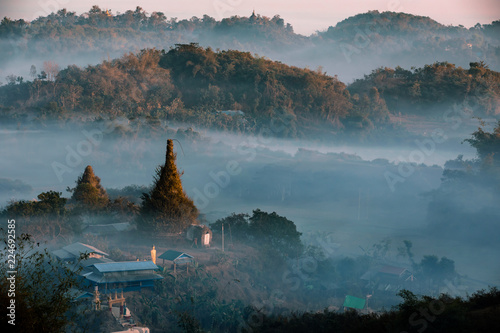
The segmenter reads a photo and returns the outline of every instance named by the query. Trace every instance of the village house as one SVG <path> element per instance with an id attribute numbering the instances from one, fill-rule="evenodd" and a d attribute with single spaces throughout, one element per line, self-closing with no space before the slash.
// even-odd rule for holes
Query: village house
<path id="1" fill-rule="evenodd" d="M 99 259 L 109 256 L 108 254 L 92 246 L 78 242 L 66 246 L 58 250 L 52 252 L 56 257 L 63 261 L 68 262 L 75 262 L 79 260 L 82 254 L 88 254 L 90 258 L 95 258 Z"/>
<path id="2" fill-rule="evenodd" d="M 212 239 L 212 231 L 207 226 L 203 225 L 196 225 L 192 224 L 194 225 L 189 226 L 186 232 L 186 239 L 191 241 L 193 246 L 201 245 L 203 247 L 210 247 Z"/>
<path id="3" fill-rule="evenodd" d="M 75 243 L 52 252 L 55 256 L 66 264 L 71 269 L 79 275 L 83 285 L 93 290 L 97 286 L 100 292 L 105 294 L 118 289 L 125 291 L 141 290 L 142 288 L 153 287 L 154 281 L 164 278 L 155 272 L 160 268 L 151 261 L 136 261 L 116 262 L 108 258 L 108 254 L 92 246 L 81 243 Z M 82 259 L 82 254 L 87 254 L 88 256 Z"/>
<path id="4" fill-rule="evenodd" d="M 165 266 L 165 261 L 170 262 L 171 266 L 174 270 L 174 272 L 176 271 L 176 267 L 180 265 L 183 265 L 187 267 L 189 264 L 194 263 L 194 257 L 191 255 L 186 253 L 173 250 L 167 250 L 157 258 L 164 260 L 162 262 L 163 266 Z"/>
<path id="5" fill-rule="evenodd" d="M 361 276 L 361 280 L 365 280 L 367 284 L 366 287 L 373 290 L 388 291 L 393 293 L 398 291 L 404 288 L 410 287 L 414 279 L 413 275 L 407 268 L 390 265 L 383 265 L 368 271 Z"/>
<path id="6" fill-rule="evenodd" d="M 124 262 L 120 262 L 98 263 L 94 264 L 89 267 L 89 272 L 84 275 L 85 279 L 93 285 L 91 286 L 97 286 L 100 292 L 105 294 L 118 289 L 125 291 L 123 292 L 141 290 L 142 288 L 153 287 L 155 280 L 159 280 L 163 278 L 161 275 L 157 274 L 158 266 L 151 261 L 126 261 Z"/>

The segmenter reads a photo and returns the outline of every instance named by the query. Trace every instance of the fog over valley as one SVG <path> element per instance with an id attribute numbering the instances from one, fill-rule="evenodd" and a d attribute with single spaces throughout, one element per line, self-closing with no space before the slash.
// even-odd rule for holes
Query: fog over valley
<path id="1" fill-rule="evenodd" d="M 3 242 L 0 290 L 0 302 L 7 313 L 0 326 L 15 325 L 20 331 L 53 332 L 246 332 L 479 332 L 500 330 L 500 48 L 500 20 L 468 27 L 442 24 L 429 17 L 404 12 L 371 10 L 346 18 L 306 37 L 280 16 L 267 17 L 254 11 L 247 16 L 171 18 L 159 11 L 149 13 L 139 6 L 121 13 L 95 5 L 82 15 L 63 8 L 30 21 L 5 16 L 0 23 L 0 226 Z M 234 2 L 222 0 L 214 4 L 236 6 Z"/>
<path id="2" fill-rule="evenodd" d="M 482 270 L 485 261 L 477 262 L 477 256 L 463 245 L 456 246 L 465 235 L 434 236 L 440 241 L 435 242 L 429 236 L 428 206 L 432 199 L 429 194 L 440 187 L 445 162 L 463 155 L 463 159 L 475 159 L 475 151 L 466 143 L 461 142 L 468 137 L 450 137 L 446 142 L 429 144 L 433 139 L 421 137 L 422 147 L 415 144 L 387 146 L 348 144 L 338 145 L 311 141 L 287 140 L 261 135 L 254 136 L 217 133 L 209 131 L 188 131 L 188 136 L 184 138 L 185 126 L 179 125 L 153 138 L 140 133 L 132 137 L 119 137 L 112 129 L 116 124 L 125 125 L 126 120 L 93 127 L 74 125 L 72 130 L 49 126 L 41 130 L 2 129 L 2 174 L 10 176 L 1 180 L 11 186 L 3 186 L 2 201 L 5 206 L 9 200 L 32 199 L 40 192 L 51 190 L 63 192 L 63 196 L 70 197 L 65 188 L 72 186 L 87 164 L 92 166 L 106 189 L 121 189 L 131 185 L 151 187 L 153 170 L 161 164 L 166 135 L 180 138 L 176 150 L 178 167 L 185 172 L 182 178 L 184 188 L 210 224 L 233 213 L 249 213 L 257 207 L 265 211 L 275 211 L 291 219 L 302 233 L 332 232 L 336 243 L 340 245 L 337 255 L 362 255 L 360 246 L 373 244 L 390 239 L 394 242 L 412 239 L 417 254 L 437 253 L 454 259 L 460 271 L 486 283 L 499 283 L 499 270 Z M 419 156 L 423 152 L 424 159 L 421 164 L 399 169 L 400 159 L 409 160 L 410 156 Z M 491 248 L 482 249 L 490 254 L 484 257 L 494 268 L 499 250 L 493 243 Z M 482 248 L 475 240 L 470 246 Z M 228 174 L 228 165 L 233 174 Z"/>

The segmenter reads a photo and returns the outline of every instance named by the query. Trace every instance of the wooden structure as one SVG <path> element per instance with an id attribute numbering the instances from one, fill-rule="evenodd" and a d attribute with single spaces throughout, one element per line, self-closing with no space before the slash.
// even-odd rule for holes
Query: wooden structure
<path id="1" fill-rule="evenodd" d="M 90 272 L 85 274 L 85 278 L 93 285 L 98 287 L 104 293 L 108 293 L 117 289 L 121 289 L 125 291 L 129 291 L 140 290 L 146 287 L 154 287 L 154 281 L 164 278 L 155 272 L 160 268 L 151 261 L 127 261 L 125 262 L 120 262 L 98 263 L 89 267 Z"/>
<path id="2" fill-rule="evenodd" d="M 69 263 L 74 262 L 79 260 L 82 254 L 88 254 L 90 258 L 96 258 L 101 259 L 109 256 L 108 254 L 92 246 L 82 243 L 78 242 L 66 246 L 58 250 L 52 252 L 55 256 L 61 260 Z"/>
<path id="3" fill-rule="evenodd" d="M 359 278 L 367 282 L 366 287 L 372 290 L 377 290 L 386 292 L 395 293 L 404 288 L 411 288 L 412 282 L 415 280 L 413 275 L 407 268 L 390 265 L 382 265 L 368 271 Z"/>
<path id="4" fill-rule="evenodd" d="M 115 304 L 120 304 L 120 318 L 123 317 L 123 316 L 125 312 L 125 298 L 123 294 L 123 289 L 121 292 L 120 297 L 118 297 L 117 292 L 115 289 L 114 299 L 112 296 L 113 295 L 108 295 L 108 299 L 107 300 L 110 313 L 112 310 L 112 306 Z"/>
<path id="5" fill-rule="evenodd" d="M 212 239 L 212 231 L 207 226 L 203 225 L 196 225 L 192 224 L 186 231 L 186 239 L 192 241 L 193 246 L 197 246 L 200 245 L 203 247 L 210 247 L 210 246 Z"/>
<path id="6" fill-rule="evenodd" d="M 176 270 L 177 265 L 186 265 L 186 269 L 188 270 L 188 268 L 189 264 L 194 262 L 194 257 L 191 255 L 186 253 L 173 250 L 168 250 L 162 254 L 157 258 L 159 258 L 163 260 L 163 265 L 165 265 L 165 260 L 170 261 L 172 262 L 175 274 Z"/>

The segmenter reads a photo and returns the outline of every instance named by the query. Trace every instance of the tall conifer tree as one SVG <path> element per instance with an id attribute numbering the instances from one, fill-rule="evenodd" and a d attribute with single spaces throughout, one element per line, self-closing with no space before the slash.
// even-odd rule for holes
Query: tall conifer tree
<path id="1" fill-rule="evenodd" d="M 71 201 L 88 209 L 92 210 L 101 209 L 107 206 L 109 202 L 109 198 L 105 190 L 100 183 L 100 178 L 95 175 L 92 166 L 88 165 L 85 169 L 83 173 L 76 182 L 76 187 L 73 189 L 68 189 L 73 193 Z"/>
<path id="2" fill-rule="evenodd" d="M 139 229 L 150 232 L 179 232 L 184 230 L 191 224 L 195 224 L 198 215 L 198 211 L 192 200 L 184 192 L 180 178 L 182 174 L 178 172 L 176 164 L 176 155 L 173 150 L 173 140 L 169 139 L 167 142 L 167 147 L 165 164 L 156 168 L 156 174 L 154 178 L 154 186 L 150 194 L 144 193 L 138 224 Z"/>

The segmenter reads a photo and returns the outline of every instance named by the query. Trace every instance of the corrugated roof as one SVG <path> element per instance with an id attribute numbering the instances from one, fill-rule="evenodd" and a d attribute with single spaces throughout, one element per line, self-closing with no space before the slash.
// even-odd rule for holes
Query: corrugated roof
<path id="1" fill-rule="evenodd" d="M 126 283 L 142 281 L 147 281 L 163 279 L 162 275 L 156 274 L 138 274 L 119 276 L 109 276 L 103 275 L 99 273 L 91 273 L 93 274 L 86 275 L 85 278 L 93 282 L 98 283 Z"/>
<path id="2" fill-rule="evenodd" d="M 362 310 L 365 306 L 366 300 L 362 298 L 354 297 L 355 296 L 346 295 L 345 300 L 343 306 L 344 307 L 358 309 Z"/>
<path id="3" fill-rule="evenodd" d="M 167 250 L 167 251 L 160 255 L 158 258 L 166 260 L 172 261 L 185 258 L 193 258 L 193 256 L 186 253 L 181 252 L 173 250 Z"/>
<path id="4" fill-rule="evenodd" d="M 71 267 L 75 268 L 75 269 L 79 267 L 83 267 L 83 268 L 91 266 L 95 264 L 102 263 L 107 263 L 114 262 L 114 261 L 108 258 L 103 257 L 101 258 L 89 258 L 85 260 L 81 260 L 81 261 L 75 263 L 74 265 L 70 266 Z"/>
<path id="5" fill-rule="evenodd" d="M 92 298 L 93 296 L 93 294 L 89 292 L 80 290 L 75 288 L 70 288 L 68 291 L 68 293 L 72 299 L 72 301 L 76 301 L 82 298 Z"/>
<path id="6" fill-rule="evenodd" d="M 62 260 L 66 260 L 75 258 L 75 256 L 70 253 L 69 252 L 62 249 L 60 249 L 52 252 L 55 256 Z"/>
<path id="7" fill-rule="evenodd" d="M 68 265 L 68 268 L 75 272 L 78 272 L 79 275 L 84 275 L 87 273 L 92 271 L 92 270 L 91 266 L 98 263 L 105 263 L 112 262 L 114 261 L 108 258 L 102 257 L 100 258 L 89 258 L 86 260 L 79 260 Z"/>
<path id="8" fill-rule="evenodd" d="M 368 281 L 374 278 L 375 278 L 378 273 L 378 271 L 374 270 L 369 270 L 363 274 L 360 278 L 361 280 L 365 280 Z"/>
<path id="9" fill-rule="evenodd" d="M 101 263 L 97 263 L 93 265 L 98 271 L 102 273 L 113 272 L 136 271 L 145 270 L 156 270 L 160 268 L 151 261 L 127 261 L 125 262 L 117 262 Z"/>
<path id="10" fill-rule="evenodd" d="M 92 246 L 78 242 L 66 246 L 61 249 L 64 250 L 72 254 L 73 256 L 78 257 L 83 253 L 96 253 L 102 255 L 109 256 L 108 254 Z"/>

